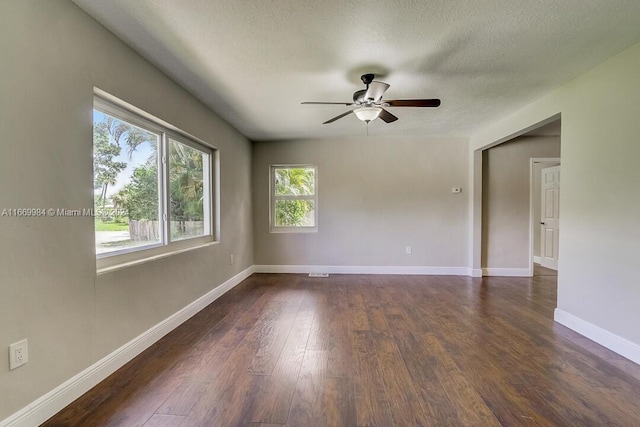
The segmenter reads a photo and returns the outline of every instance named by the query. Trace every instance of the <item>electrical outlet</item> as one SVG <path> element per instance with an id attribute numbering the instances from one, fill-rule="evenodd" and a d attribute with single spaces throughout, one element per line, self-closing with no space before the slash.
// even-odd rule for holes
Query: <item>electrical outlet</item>
<path id="1" fill-rule="evenodd" d="M 410 255 L 412 252 L 412 248 L 411 246 L 407 246 L 405 249 L 405 251 L 406 255 Z"/>
<path id="2" fill-rule="evenodd" d="M 24 340 L 14 343 L 9 346 L 9 369 L 12 370 L 28 362 L 28 350 L 27 341 L 25 338 Z"/>
<path id="3" fill-rule="evenodd" d="M 233 265 L 234 263 L 234 256 L 232 253 L 230 256 L 230 265 Z"/>

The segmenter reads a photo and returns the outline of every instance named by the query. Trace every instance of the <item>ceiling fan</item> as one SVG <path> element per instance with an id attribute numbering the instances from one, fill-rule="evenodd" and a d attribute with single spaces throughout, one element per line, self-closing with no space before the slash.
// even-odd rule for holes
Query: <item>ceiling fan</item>
<path id="1" fill-rule="evenodd" d="M 325 104 L 353 106 L 357 108 L 346 112 L 324 122 L 323 124 L 331 123 L 352 113 L 353 113 L 361 120 L 367 123 L 379 117 L 384 122 L 389 123 L 398 120 L 398 118 L 382 107 L 438 107 L 441 103 L 440 99 L 417 99 L 395 100 L 383 100 L 382 97 L 390 85 L 386 83 L 378 81 L 374 81 L 375 74 L 365 74 L 361 76 L 362 82 L 366 85 L 366 89 L 356 91 L 353 95 L 353 102 L 302 102 L 302 104 Z"/>

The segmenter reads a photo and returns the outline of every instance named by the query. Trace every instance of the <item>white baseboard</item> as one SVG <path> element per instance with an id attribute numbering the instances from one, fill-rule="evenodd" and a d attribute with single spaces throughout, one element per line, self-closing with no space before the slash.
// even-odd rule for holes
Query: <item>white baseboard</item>
<path id="1" fill-rule="evenodd" d="M 483 276 L 492 276 L 515 277 L 531 277 L 532 275 L 528 268 L 482 268 L 482 272 Z"/>
<path id="2" fill-rule="evenodd" d="M 14 414 L 4 420 L 0 421 L 0 427 L 25 427 L 38 426 L 89 390 L 163 337 L 255 272 L 253 266 L 246 269 L 151 328 L 113 352 Z"/>
<path id="3" fill-rule="evenodd" d="M 471 276 L 474 277 L 482 277 L 483 275 L 483 271 L 482 269 L 478 269 L 474 268 L 472 269 L 471 270 Z"/>
<path id="4" fill-rule="evenodd" d="M 539 264 L 541 263 L 541 257 L 537 256 L 533 256 L 533 262 Z"/>
<path id="5" fill-rule="evenodd" d="M 554 320 L 559 323 L 567 327 L 618 354 L 640 365 L 640 345 L 630 341 L 586 321 L 560 309 L 556 308 L 554 312 Z"/>
<path id="6" fill-rule="evenodd" d="M 352 274 L 382 274 L 405 275 L 471 275 L 471 270 L 466 267 L 439 267 L 417 266 L 340 266 L 318 265 L 255 265 L 255 273 L 305 273 Z"/>

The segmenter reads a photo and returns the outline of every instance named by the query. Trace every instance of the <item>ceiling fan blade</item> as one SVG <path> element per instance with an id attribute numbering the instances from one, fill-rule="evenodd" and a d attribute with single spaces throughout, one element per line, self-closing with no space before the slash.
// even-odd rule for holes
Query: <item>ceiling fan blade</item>
<path id="1" fill-rule="evenodd" d="M 373 100 L 374 102 L 378 102 L 386 91 L 390 86 L 389 84 L 382 82 L 372 81 L 369 85 L 364 97 L 365 100 Z"/>
<path id="2" fill-rule="evenodd" d="M 326 121 L 322 124 L 328 124 L 333 122 L 350 114 L 353 113 L 353 110 L 350 110 L 329 120 Z"/>
<path id="3" fill-rule="evenodd" d="M 351 102 L 346 103 L 342 102 L 301 102 L 301 104 L 306 104 L 325 105 L 341 105 L 350 106 L 354 104 Z"/>
<path id="4" fill-rule="evenodd" d="M 382 109 L 378 117 L 385 122 L 388 123 L 398 120 L 398 117 L 397 117 L 386 110 Z"/>
<path id="5" fill-rule="evenodd" d="M 388 106 L 393 107 L 437 107 L 441 105 L 440 99 L 414 99 L 410 100 L 387 100 L 383 101 L 384 104 L 388 104 Z"/>

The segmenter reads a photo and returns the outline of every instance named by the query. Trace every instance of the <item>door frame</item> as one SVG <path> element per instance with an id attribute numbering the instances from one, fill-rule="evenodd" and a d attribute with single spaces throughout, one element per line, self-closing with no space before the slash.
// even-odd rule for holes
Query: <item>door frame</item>
<path id="1" fill-rule="evenodd" d="M 478 144 L 472 136 L 469 142 L 470 146 L 469 155 L 469 186 L 468 199 L 470 204 L 469 219 L 469 225 L 468 274 L 473 277 L 482 277 L 482 226 L 483 222 L 482 213 L 482 176 L 483 170 L 482 151 L 498 145 L 555 121 L 562 119 L 562 115 L 559 111 L 547 116 L 545 111 L 541 111 L 534 115 L 540 120 L 532 123 L 528 120 L 520 121 L 520 126 L 515 125 L 498 127 L 492 130 L 491 134 L 478 138 L 485 143 Z M 508 132 L 509 127 L 518 129 L 500 137 L 503 131 Z M 492 140 L 492 136 L 496 138 L 490 143 L 484 140 Z"/>
<path id="2" fill-rule="evenodd" d="M 561 165 L 561 158 L 530 158 L 530 202 L 529 239 L 529 276 L 533 278 L 534 272 L 534 234 L 536 229 L 537 223 L 535 220 L 534 203 L 534 185 L 537 185 L 534 181 L 534 168 L 536 163 L 542 164 L 549 163 L 549 167 L 554 166 Z"/>

